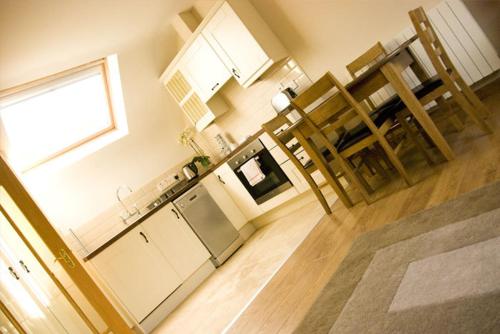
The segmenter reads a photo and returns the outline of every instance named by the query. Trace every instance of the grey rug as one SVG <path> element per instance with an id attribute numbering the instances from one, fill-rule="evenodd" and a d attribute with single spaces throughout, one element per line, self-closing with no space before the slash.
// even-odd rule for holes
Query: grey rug
<path id="1" fill-rule="evenodd" d="M 347 256 L 297 329 L 295 333 L 473 333 L 500 333 L 500 208 L 500 183 L 495 183 L 428 210 L 423 211 L 377 230 L 365 234 L 356 240 Z"/>

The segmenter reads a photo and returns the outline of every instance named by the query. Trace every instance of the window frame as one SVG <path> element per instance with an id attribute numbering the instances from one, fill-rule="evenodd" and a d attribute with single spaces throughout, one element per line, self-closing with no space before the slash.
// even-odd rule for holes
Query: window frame
<path id="1" fill-rule="evenodd" d="M 113 131 L 118 129 L 113 102 L 110 83 L 110 72 L 107 58 L 101 58 L 96 60 L 62 71 L 25 83 L 9 88 L 0 91 L 0 100 L 27 91 L 55 83 L 68 77 L 76 75 L 80 72 L 84 72 L 93 68 L 97 68 L 101 74 L 105 90 L 106 99 L 108 106 L 108 111 L 111 123 L 109 126 L 75 142 L 37 161 L 26 166 L 22 169 L 22 173 L 29 171 L 59 157 L 84 145 L 91 142 L 96 139 Z"/>

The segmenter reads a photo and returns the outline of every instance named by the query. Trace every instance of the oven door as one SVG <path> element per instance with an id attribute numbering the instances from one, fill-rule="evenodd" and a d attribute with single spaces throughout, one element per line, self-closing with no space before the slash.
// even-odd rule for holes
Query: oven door
<path id="1" fill-rule="evenodd" d="M 284 191 L 292 187 L 292 185 L 290 181 L 279 165 L 274 159 L 268 150 L 264 148 L 254 156 L 260 164 L 260 168 L 265 175 L 264 179 L 252 187 L 246 178 L 239 168 L 234 171 L 241 182 L 251 195 L 257 204 L 261 204 Z"/>

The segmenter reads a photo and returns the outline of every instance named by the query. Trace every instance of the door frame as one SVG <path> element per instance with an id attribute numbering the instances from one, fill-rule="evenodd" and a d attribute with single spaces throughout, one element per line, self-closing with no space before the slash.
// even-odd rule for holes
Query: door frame
<path id="1" fill-rule="evenodd" d="M 9 195 L 41 239 L 53 255 L 55 260 L 59 260 L 61 266 L 108 327 L 105 332 L 110 332 L 124 334 L 132 334 L 134 333 L 120 314 L 113 306 L 86 270 L 78 260 L 29 194 L 18 177 L 8 164 L 4 158 L 0 155 L 0 185 L 3 186 Z"/>

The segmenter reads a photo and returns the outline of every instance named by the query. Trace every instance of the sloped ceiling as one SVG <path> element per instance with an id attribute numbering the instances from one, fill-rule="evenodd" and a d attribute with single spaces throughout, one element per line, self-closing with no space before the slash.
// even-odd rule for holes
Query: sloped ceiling
<path id="1" fill-rule="evenodd" d="M 136 43 L 141 39 L 156 38 L 169 33 L 171 19 L 175 14 L 188 8 L 193 4 L 195 0 L 21 0 L 0 0 L 0 73 L 0 88 L 31 79 L 27 76 L 43 75 L 41 68 L 49 69 L 48 64 L 55 62 L 65 62 L 65 58 L 79 59 L 78 55 L 84 53 L 93 56 L 97 53 L 107 54 Z"/>

